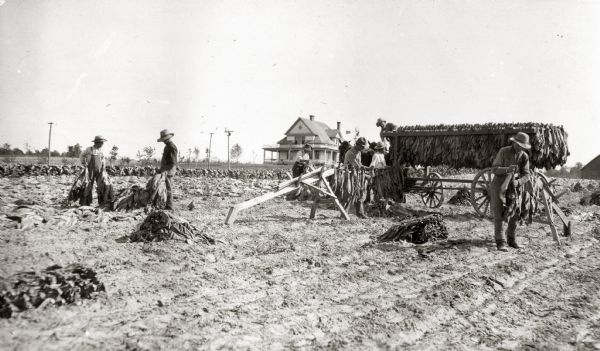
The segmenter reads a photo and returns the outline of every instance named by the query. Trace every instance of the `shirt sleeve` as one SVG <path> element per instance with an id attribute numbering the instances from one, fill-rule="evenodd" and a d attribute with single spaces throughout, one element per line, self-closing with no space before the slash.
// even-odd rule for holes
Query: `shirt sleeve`
<path id="1" fill-rule="evenodd" d="M 176 165 L 177 163 L 178 156 L 178 152 L 177 148 L 173 145 L 170 149 L 169 151 L 171 160 L 171 165 Z"/>
<path id="2" fill-rule="evenodd" d="M 520 156 L 518 164 L 519 166 L 519 184 L 523 184 L 530 180 L 530 168 L 529 157 L 526 153 L 522 153 L 521 158 Z"/>
<path id="3" fill-rule="evenodd" d="M 492 164 L 492 167 L 503 167 L 504 165 L 504 150 L 506 149 L 500 149 L 495 158 Z"/>

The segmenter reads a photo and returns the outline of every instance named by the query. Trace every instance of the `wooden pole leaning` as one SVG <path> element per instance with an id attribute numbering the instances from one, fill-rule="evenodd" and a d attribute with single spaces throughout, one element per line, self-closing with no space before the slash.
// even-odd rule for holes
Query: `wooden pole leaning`
<path id="1" fill-rule="evenodd" d="M 336 206 L 340 211 L 344 219 L 348 220 L 349 216 L 343 208 L 334 194 L 326 178 L 334 174 L 334 169 L 326 169 L 323 167 L 320 168 L 292 179 L 280 183 L 276 191 L 269 192 L 257 197 L 235 205 L 230 208 L 224 224 L 233 224 L 235 221 L 240 211 L 254 206 L 279 196 L 285 195 L 292 192 L 297 191 L 300 186 L 306 185 L 319 191 L 326 196 L 334 199 Z M 311 218 L 314 218 L 313 209 L 316 215 L 316 203 L 311 206 Z M 321 183 L 325 185 L 328 191 L 318 188 Z M 313 186 L 316 182 L 317 186 Z M 318 202 L 318 197 L 315 201 Z"/>

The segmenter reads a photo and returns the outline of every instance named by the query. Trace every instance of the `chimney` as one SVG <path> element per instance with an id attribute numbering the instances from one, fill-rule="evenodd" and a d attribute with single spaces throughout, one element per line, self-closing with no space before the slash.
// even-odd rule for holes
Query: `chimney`
<path id="1" fill-rule="evenodd" d="M 337 124 L 337 129 L 341 134 L 341 122 L 338 121 Z"/>
<path id="2" fill-rule="evenodd" d="M 310 121 L 314 121 L 314 117 L 316 116 L 313 115 L 309 115 L 309 117 Z"/>

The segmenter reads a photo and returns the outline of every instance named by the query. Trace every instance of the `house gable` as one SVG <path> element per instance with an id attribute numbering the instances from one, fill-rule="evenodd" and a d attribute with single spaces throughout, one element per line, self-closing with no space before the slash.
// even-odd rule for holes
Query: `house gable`
<path id="1" fill-rule="evenodd" d="M 582 167 L 581 171 L 584 172 L 592 172 L 597 171 L 595 172 L 600 172 L 600 155 L 599 155 L 596 157 L 583 167 Z"/>
<path id="2" fill-rule="evenodd" d="M 300 135 L 298 136 L 307 135 L 317 135 L 317 133 L 310 128 L 305 122 L 302 118 L 298 118 L 294 123 L 284 134 L 287 136 L 293 136 Z"/>

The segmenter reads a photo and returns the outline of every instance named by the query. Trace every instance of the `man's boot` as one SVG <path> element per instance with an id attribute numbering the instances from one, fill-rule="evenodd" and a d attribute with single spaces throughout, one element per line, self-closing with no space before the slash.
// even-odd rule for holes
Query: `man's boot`
<path id="1" fill-rule="evenodd" d="M 504 252 L 508 252 L 508 248 L 506 246 L 506 241 L 502 240 L 497 240 L 496 242 L 497 250 L 500 251 Z"/>
<path id="2" fill-rule="evenodd" d="M 359 202 L 356 206 L 357 217 L 364 219 L 369 217 L 364 213 L 364 204 L 361 202 Z"/>
<path id="3" fill-rule="evenodd" d="M 515 220 L 511 220 L 508 224 L 506 232 L 506 236 L 508 240 L 508 246 L 515 249 L 519 249 L 521 247 L 517 244 L 516 239 L 516 222 Z"/>

